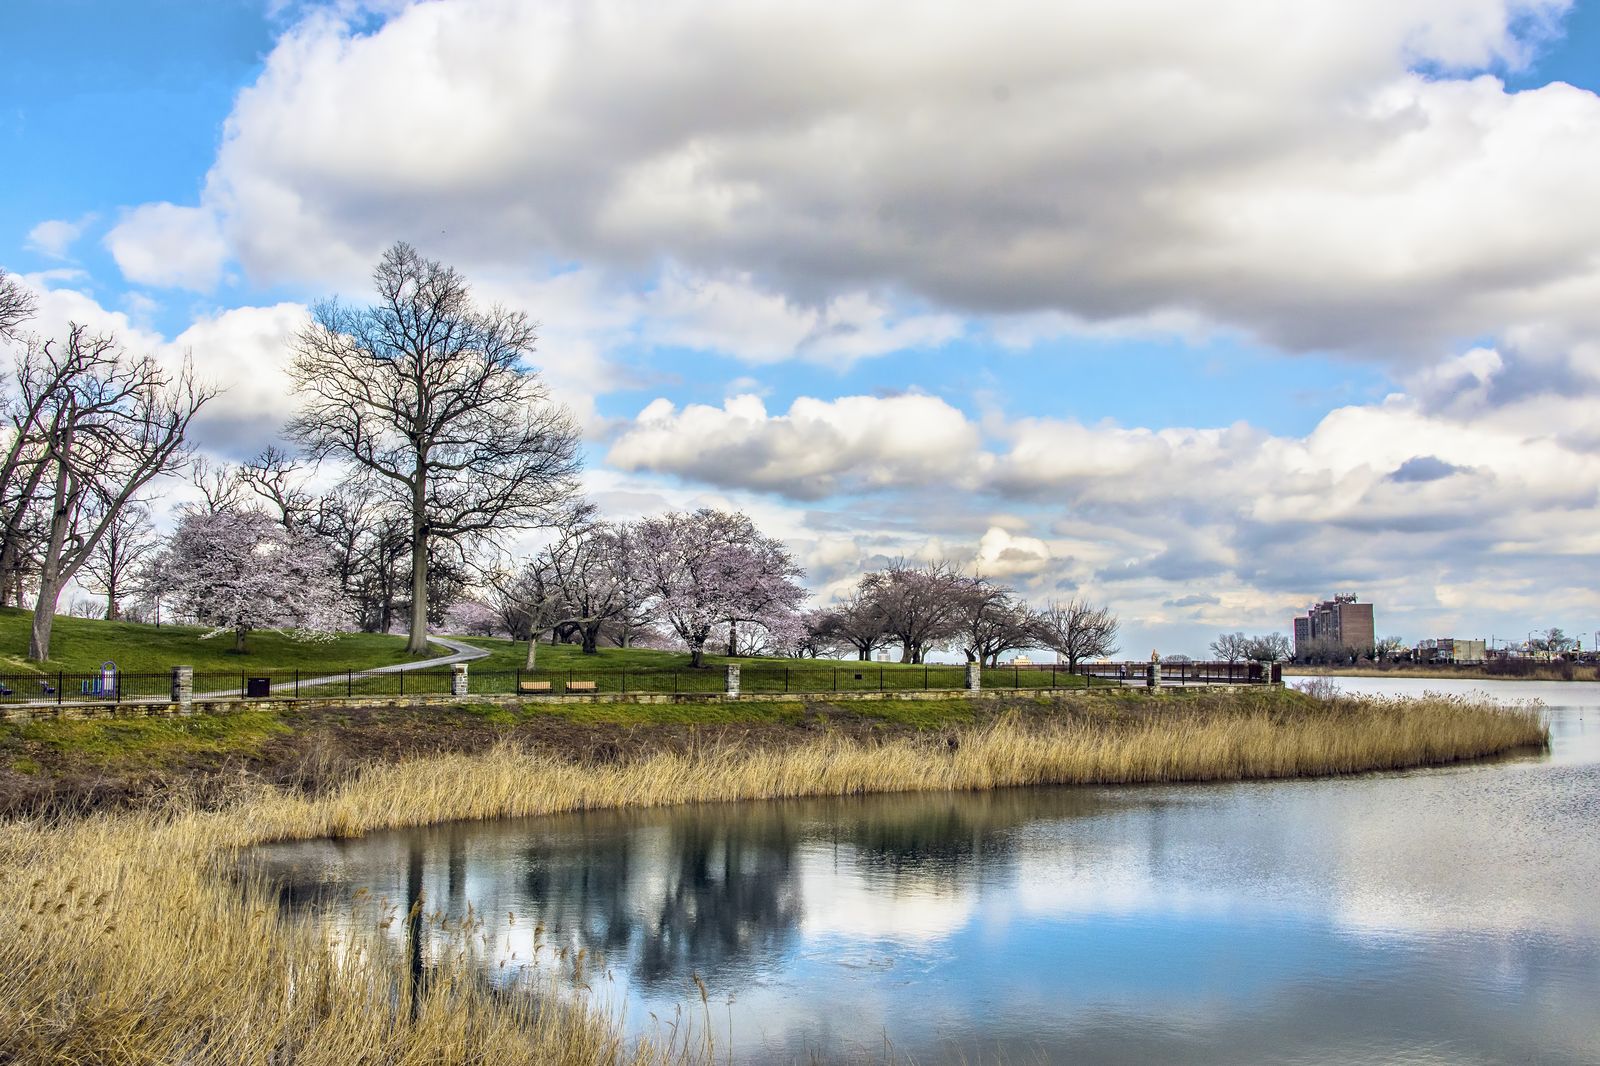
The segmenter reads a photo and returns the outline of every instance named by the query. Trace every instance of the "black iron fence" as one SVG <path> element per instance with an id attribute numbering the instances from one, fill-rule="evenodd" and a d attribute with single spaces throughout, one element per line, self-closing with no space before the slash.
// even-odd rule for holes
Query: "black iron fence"
<path id="1" fill-rule="evenodd" d="M 295 671 L 195 672 L 193 698 L 206 701 L 259 698 L 450 696 L 455 674 L 449 667 L 407 671 Z M 960 691 L 966 687 L 965 666 L 936 664 L 917 665 L 791 660 L 744 663 L 741 668 L 740 691 L 751 695 L 934 691 Z M 726 692 L 726 668 L 563 668 L 524 670 L 468 670 L 469 694 L 520 696 L 603 694 L 716 694 Z M 172 674 L 105 672 L 0 675 L 0 703 L 165 702 L 171 698 Z M 1063 689 L 1148 684 L 1149 662 L 1080 664 L 1075 673 L 1060 664 L 1016 664 L 982 669 L 981 684 L 984 689 Z M 1190 663 L 1161 663 L 1160 679 L 1163 686 L 1264 684 L 1282 681 L 1279 666 L 1256 663 Z"/>

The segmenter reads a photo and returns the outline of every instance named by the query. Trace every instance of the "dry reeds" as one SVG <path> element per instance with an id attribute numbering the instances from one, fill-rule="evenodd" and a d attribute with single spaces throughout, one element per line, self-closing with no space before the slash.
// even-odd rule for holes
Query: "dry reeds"
<path id="1" fill-rule="evenodd" d="M 444 969 L 422 989 L 412 989 L 404 963 L 351 944 L 331 945 L 313 923 L 284 916 L 268 892 L 221 876 L 241 848 L 269 840 L 350 834 L 454 819 L 528 815 L 591 808 L 909 790 L 978 789 L 1034 784 L 1187 781 L 1283 777 L 1389 769 L 1479 757 L 1547 741 L 1537 713 L 1444 700 L 1318 704 L 1214 699 L 1143 711 L 1119 700 L 1054 724 L 1028 724 L 1013 716 L 966 732 L 865 743 L 830 736 L 787 750 L 748 750 L 722 745 L 604 766 L 582 766 L 507 747 L 483 756 L 441 756 L 370 768 L 341 788 L 316 798 L 259 790 L 216 812 L 172 810 L 0 827 L 0 972 L 0 1061 L 148 1063 L 643 1063 L 701 1055 L 705 1049 L 624 1044 L 606 1018 L 538 987 L 490 990 L 459 969 Z"/>

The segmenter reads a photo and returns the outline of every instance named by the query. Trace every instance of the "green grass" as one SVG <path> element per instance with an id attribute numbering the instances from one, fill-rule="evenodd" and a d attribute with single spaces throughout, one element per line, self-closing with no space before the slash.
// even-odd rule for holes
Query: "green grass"
<path id="1" fill-rule="evenodd" d="M 50 661 L 38 664 L 26 660 L 33 612 L 14 608 L 0 608 L 0 674 L 84 673 L 97 671 L 105 660 L 114 661 L 124 673 L 165 673 L 176 665 L 191 665 L 199 672 L 227 673 L 301 670 L 304 674 L 331 673 L 349 668 L 362 669 L 406 661 L 404 637 L 385 634 L 343 634 L 327 644 L 301 644 L 270 632 L 251 633 L 244 655 L 234 653 L 230 634 L 202 640 L 205 630 L 196 627 L 115 622 L 59 616 L 54 622 Z"/>
<path id="2" fill-rule="evenodd" d="M 707 654 L 704 669 L 691 669 L 689 653 L 603 647 L 596 654 L 584 655 L 578 645 L 539 645 L 537 678 L 555 680 L 596 680 L 600 691 L 619 690 L 626 671 L 628 692 L 721 692 L 725 683 L 725 664 L 740 663 L 742 691 L 753 694 L 791 692 L 825 695 L 830 692 L 958 689 L 964 686 L 964 666 L 947 664 L 916 665 L 848 660 L 729 657 Z M 1014 670 L 1003 667 L 984 671 L 983 684 L 985 688 L 1083 688 L 1083 678 L 1042 670 Z M 476 675 L 520 671 L 526 658 L 527 643 L 494 638 L 466 638 L 468 642 L 491 652 L 488 658 L 473 663 L 470 670 Z"/>
<path id="3" fill-rule="evenodd" d="M 291 728 L 271 711 L 224 715 L 202 715 L 180 718 L 135 718 L 72 720 L 45 720 L 6 725 L 0 731 L 0 740 L 37 744 L 82 766 L 111 767 L 157 767 L 195 755 L 222 754 L 241 756 L 255 754 L 270 737 L 291 732 Z"/>

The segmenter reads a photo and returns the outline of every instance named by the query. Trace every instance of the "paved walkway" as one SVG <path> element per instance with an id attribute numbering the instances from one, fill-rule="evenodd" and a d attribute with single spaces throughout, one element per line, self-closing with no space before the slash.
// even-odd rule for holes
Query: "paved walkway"
<path id="1" fill-rule="evenodd" d="M 297 683 L 297 690 L 367 678 L 372 676 L 416 671 L 452 665 L 459 662 L 469 662 L 487 657 L 490 652 L 457 639 L 430 634 L 429 642 L 451 648 L 451 654 L 434 658 L 318 677 L 301 679 Z M 195 700 L 215 700 L 239 696 L 237 688 L 205 693 L 194 693 Z"/>

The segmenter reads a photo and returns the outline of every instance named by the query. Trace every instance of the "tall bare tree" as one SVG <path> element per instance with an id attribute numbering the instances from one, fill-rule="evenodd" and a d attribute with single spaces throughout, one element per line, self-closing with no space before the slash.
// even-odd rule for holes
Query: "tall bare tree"
<path id="1" fill-rule="evenodd" d="M 466 279 L 454 269 L 424 258 L 408 245 L 399 242 L 386 251 L 373 274 L 379 302 L 360 309 L 329 300 L 316 307 L 312 323 L 298 335 L 291 371 L 304 403 L 289 431 L 315 459 L 333 456 L 351 463 L 404 507 L 410 519 L 411 603 L 409 650 L 419 654 L 427 650 L 429 544 L 436 539 L 466 545 L 551 522 L 575 494 L 579 460 L 577 431 L 566 411 L 549 401 L 545 389 L 524 360 L 534 349 L 535 329 L 524 313 L 474 306 Z"/>
<path id="2" fill-rule="evenodd" d="M 129 358 L 110 336 L 90 335 L 84 326 L 72 324 L 64 342 L 46 341 L 33 347 L 25 358 L 37 360 L 43 370 L 32 380 L 54 382 L 40 406 L 40 438 L 48 514 L 47 537 L 40 552 L 37 593 L 28 658 L 35 661 L 48 660 L 53 620 L 61 591 L 93 555 L 123 509 L 152 479 L 181 465 L 186 459 L 186 433 L 191 420 L 215 392 L 196 383 L 188 364 L 172 376 L 149 357 Z M 24 383 L 22 402 L 33 406 L 35 398 Z"/>
<path id="3" fill-rule="evenodd" d="M 106 600 L 104 618 L 114 621 L 122 617 L 121 605 L 124 595 L 130 591 L 130 581 L 135 572 L 151 558 L 158 544 L 148 507 L 139 502 L 131 502 L 112 517 L 100 542 L 85 560 L 79 581 L 88 591 L 104 596 Z"/>
<path id="4" fill-rule="evenodd" d="M 1052 602 L 1037 616 L 1041 644 L 1053 650 L 1067 662 L 1069 672 L 1076 672 L 1079 663 L 1086 659 L 1109 655 L 1117 650 L 1116 638 L 1121 624 L 1109 608 L 1097 606 L 1086 600 L 1073 599 L 1064 603 Z"/>

